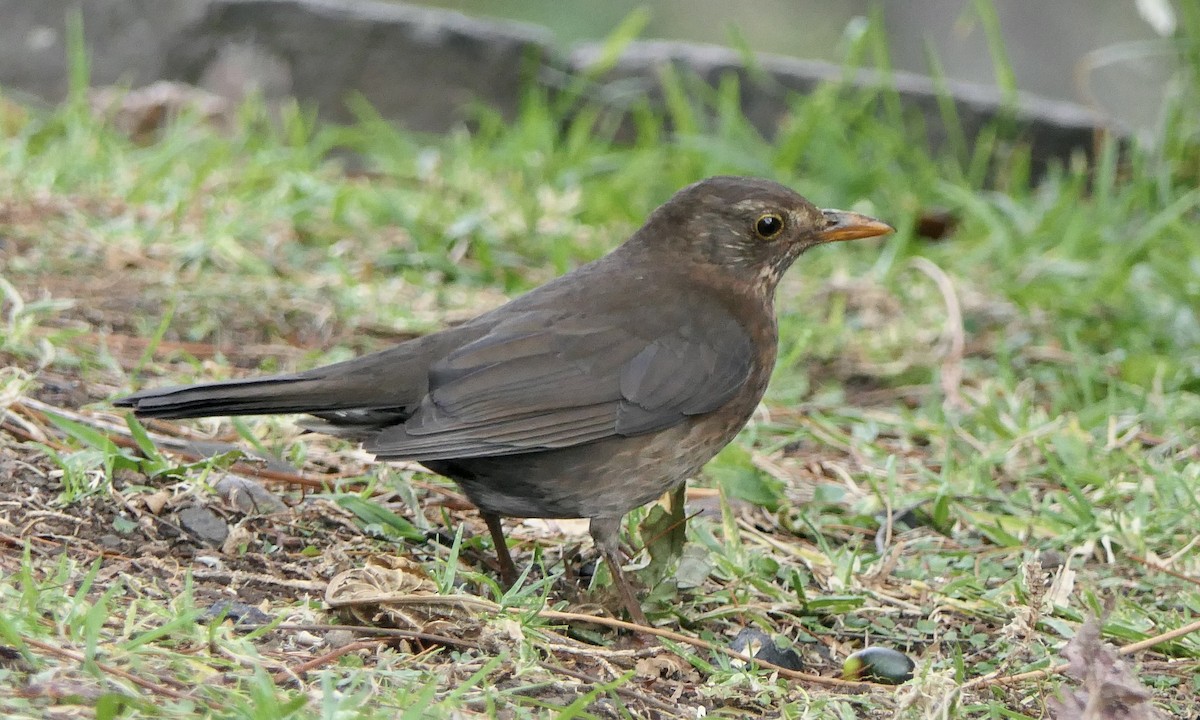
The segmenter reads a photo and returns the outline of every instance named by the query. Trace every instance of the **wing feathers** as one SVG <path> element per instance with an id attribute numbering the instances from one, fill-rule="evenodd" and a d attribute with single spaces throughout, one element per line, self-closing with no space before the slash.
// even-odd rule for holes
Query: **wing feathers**
<path id="1" fill-rule="evenodd" d="M 612 435 L 613 403 L 590 406 L 566 409 L 552 414 L 535 414 L 517 418 L 507 418 L 492 424 L 477 424 L 469 428 L 460 428 L 429 435 L 412 435 L 404 425 L 386 429 L 365 445 L 365 449 L 381 457 L 401 457 L 418 460 L 429 460 L 491 456 L 570 446 Z"/>
<path id="2" fill-rule="evenodd" d="M 430 369 L 428 393 L 405 423 L 383 429 L 364 447 L 380 457 L 431 460 L 494 456 L 572 446 L 613 436 L 631 436 L 660 430 L 724 405 L 748 379 L 753 355 L 747 332 L 722 308 L 691 308 L 688 317 L 655 319 L 662 328 L 655 333 L 644 327 L 635 332 L 602 317 L 575 317 L 557 322 L 554 317 L 522 317 L 493 328 L 488 334 L 454 351 Z"/>

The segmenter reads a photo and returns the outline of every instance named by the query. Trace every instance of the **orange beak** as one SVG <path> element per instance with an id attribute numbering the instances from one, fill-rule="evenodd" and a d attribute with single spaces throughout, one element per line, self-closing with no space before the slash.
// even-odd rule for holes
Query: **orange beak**
<path id="1" fill-rule="evenodd" d="M 822 210 L 827 224 L 817 234 L 821 243 L 844 241 L 878 236 L 894 232 L 894 228 L 886 223 L 858 213 L 835 210 Z"/>

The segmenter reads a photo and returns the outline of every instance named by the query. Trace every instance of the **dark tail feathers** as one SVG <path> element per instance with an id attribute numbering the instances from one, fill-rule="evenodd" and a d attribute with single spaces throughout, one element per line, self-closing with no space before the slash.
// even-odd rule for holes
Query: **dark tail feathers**
<path id="1" fill-rule="evenodd" d="M 139 417 L 176 419 L 231 415 L 249 415 L 299 413 L 336 409 L 343 406 L 348 398 L 332 396 L 325 380 L 301 375 L 281 375 L 266 378 L 248 379 L 146 390 L 115 401 L 114 406 L 131 408 Z"/>

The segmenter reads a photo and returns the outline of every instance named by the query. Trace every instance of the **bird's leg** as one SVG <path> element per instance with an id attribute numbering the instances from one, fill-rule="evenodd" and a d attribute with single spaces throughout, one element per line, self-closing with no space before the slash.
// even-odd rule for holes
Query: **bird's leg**
<path id="1" fill-rule="evenodd" d="M 607 563 L 617 589 L 632 621 L 648 627 L 650 624 L 643 611 L 637 596 L 623 572 L 619 540 L 621 517 L 591 517 L 589 530 L 596 545 L 600 550 Z"/>
<path id="2" fill-rule="evenodd" d="M 494 545 L 499 565 L 501 579 L 506 588 L 510 588 L 516 583 L 518 576 L 515 564 L 508 549 L 500 518 L 497 514 L 484 511 L 479 511 L 488 528 Z"/>

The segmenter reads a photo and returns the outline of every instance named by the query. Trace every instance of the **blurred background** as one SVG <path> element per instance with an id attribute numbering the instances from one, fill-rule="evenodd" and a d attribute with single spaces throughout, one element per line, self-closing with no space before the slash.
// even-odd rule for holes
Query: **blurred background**
<path id="1" fill-rule="evenodd" d="M 629 12 L 646 7 L 652 17 L 642 37 L 744 46 L 762 52 L 838 62 L 844 58 L 848 42 L 874 7 L 884 20 L 894 68 L 929 75 L 929 54 L 934 52 L 948 78 L 996 85 L 997 76 L 984 15 L 994 12 L 1017 89 L 1051 98 L 1079 102 L 1140 130 L 1153 130 L 1175 67 L 1167 38 L 1176 25 L 1171 0 L 1001 0 L 985 3 L 957 0 L 743 0 L 735 4 L 719 0 L 611 0 L 601 3 L 575 4 L 541 0 L 428 0 L 422 4 L 460 11 L 472 15 L 525 21 L 547 26 L 564 46 L 577 41 L 604 38 Z"/>
<path id="2" fill-rule="evenodd" d="M 221 3 L 202 0 L 0 0 L 0 86 L 56 103 L 65 96 L 68 75 L 65 19 L 81 9 L 93 84 L 138 87 L 166 77 L 208 86 L 199 70 L 224 37 L 255 41 L 274 54 L 241 58 L 236 65 L 267 91 L 275 87 L 330 107 L 351 87 L 364 92 L 389 118 L 424 108 L 436 121 L 405 119 L 412 128 L 435 130 L 446 111 L 431 95 L 441 95 L 454 108 L 473 95 L 494 102 L 516 97 L 518 88 L 505 86 L 504 67 L 517 68 L 521 42 L 549 43 L 563 56 L 581 43 L 609 38 L 633 12 L 647 20 L 638 37 L 713 44 L 797 58 L 862 64 L 884 55 L 869 27 L 881 23 L 892 68 L 992 86 L 1079 104 L 1144 136 L 1157 136 L 1166 97 L 1193 90 L 1176 59 L 1190 51 L 1178 26 L 1200 23 L 1198 0 L 815 0 L 673 0 L 564 3 L 547 0 L 426 0 L 418 5 L 457 11 L 478 18 L 520 21 L 534 28 L 474 27 L 465 43 L 455 32 L 456 21 L 364 0 L 321 0 L 307 7 L 302 3 Z M 363 18 L 394 15 L 411 19 L 377 32 L 345 10 L 358 5 Z M 272 80 L 272 65 L 279 65 L 279 82 Z"/>

